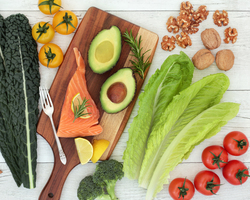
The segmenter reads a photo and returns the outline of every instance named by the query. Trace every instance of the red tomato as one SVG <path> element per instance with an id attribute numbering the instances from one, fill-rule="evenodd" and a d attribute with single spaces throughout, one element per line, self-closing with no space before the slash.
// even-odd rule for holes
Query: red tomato
<path id="1" fill-rule="evenodd" d="M 239 131 L 233 131 L 229 133 L 225 136 L 223 143 L 223 145 L 227 152 L 232 155 L 237 156 L 244 154 L 248 149 L 249 145 L 248 139 L 247 138 L 245 134 Z"/>
<path id="2" fill-rule="evenodd" d="M 212 195 L 217 193 L 220 187 L 220 179 L 218 176 L 218 175 L 211 171 L 206 170 L 202 170 L 204 171 L 199 172 L 196 176 L 194 180 L 194 185 L 198 192 L 199 192 L 204 195 Z"/>
<path id="3" fill-rule="evenodd" d="M 216 145 L 212 145 L 204 149 L 202 153 L 202 161 L 205 166 L 210 169 L 215 169 L 219 168 L 219 169 L 223 167 L 227 164 L 228 160 L 228 154 L 224 148 L 220 146 Z"/>
<path id="4" fill-rule="evenodd" d="M 241 161 L 235 160 L 230 160 L 227 165 L 224 167 L 222 172 L 224 177 L 230 184 L 237 185 L 243 184 L 248 179 L 249 175 L 248 169 Z"/>
<path id="5" fill-rule="evenodd" d="M 188 179 L 184 178 L 177 178 L 173 180 L 172 180 L 169 186 L 169 193 L 171 197 L 175 200 L 180 200 L 178 199 L 186 200 L 190 200 L 194 195 L 195 190 L 194 187 L 193 183 Z"/>

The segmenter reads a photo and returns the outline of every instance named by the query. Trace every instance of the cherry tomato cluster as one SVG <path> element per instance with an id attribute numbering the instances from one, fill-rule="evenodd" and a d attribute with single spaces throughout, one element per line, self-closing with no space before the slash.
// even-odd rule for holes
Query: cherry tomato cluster
<path id="1" fill-rule="evenodd" d="M 224 177 L 230 184 L 237 185 L 243 184 L 248 179 L 249 175 L 248 168 L 241 161 L 237 160 L 232 160 L 228 161 L 228 154 L 236 156 L 242 155 L 248 150 L 249 144 L 248 140 L 245 134 L 239 131 L 232 131 L 226 135 L 223 141 L 223 146 L 213 145 L 208 147 L 203 150 L 202 155 L 202 161 L 205 166 L 209 169 L 222 169 L 222 173 Z M 196 175 L 194 179 L 194 184 L 188 179 L 181 178 L 177 178 L 172 181 L 169 186 L 169 193 L 171 197 L 175 200 L 180 199 L 186 200 L 190 200 L 194 195 L 195 191 L 194 187 L 199 192 L 204 195 L 212 195 L 217 193 L 220 187 L 220 180 L 219 176 L 215 173 L 209 170 L 203 170 Z"/>
<path id="2" fill-rule="evenodd" d="M 70 34 L 75 31 L 78 24 L 78 20 L 75 14 L 71 11 L 67 10 L 59 11 L 61 7 L 61 0 L 38 0 L 38 6 L 40 11 L 47 15 L 53 15 L 53 23 L 52 25 L 47 22 L 39 22 L 33 26 L 32 31 L 32 35 L 35 40 L 39 43 L 44 44 L 41 48 L 38 56 L 40 61 L 42 65 L 52 68 L 59 67 L 63 60 L 63 53 L 60 47 L 54 43 L 50 43 L 54 37 L 55 31 L 61 34 L 66 35 Z"/>

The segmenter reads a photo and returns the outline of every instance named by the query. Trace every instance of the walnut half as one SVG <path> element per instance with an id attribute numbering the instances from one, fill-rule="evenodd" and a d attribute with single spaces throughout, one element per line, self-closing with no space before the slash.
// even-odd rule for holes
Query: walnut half
<path id="1" fill-rule="evenodd" d="M 175 49 L 176 45 L 175 47 L 175 42 L 176 40 L 174 36 L 170 37 L 169 37 L 166 35 L 165 35 L 162 40 L 161 45 L 162 49 L 166 51 L 173 51 L 171 50 Z"/>
<path id="2" fill-rule="evenodd" d="M 192 44 L 191 38 L 189 36 L 186 32 L 181 32 L 181 35 L 177 35 L 176 37 L 176 41 L 179 46 L 183 48 L 186 48 L 187 46 L 191 46 Z"/>
<path id="3" fill-rule="evenodd" d="M 230 39 L 231 40 L 233 44 L 237 41 L 238 32 L 237 31 L 234 27 L 233 30 L 230 26 L 229 28 L 225 29 L 224 33 L 225 37 L 224 41 L 225 43 L 229 43 Z"/>
<path id="4" fill-rule="evenodd" d="M 170 16 L 166 24 L 167 26 L 167 30 L 171 33 L 173 30 L 173 33 L 178 33 L 179 31 L 179 26 L 178 26 L 176 18 L 175 18 L 172 16 Z"/>
<path id="5" fill-rule="evenodd" d="M 214 24 L 218 25 L 220 28 L 223 24 L 224 26 L 228 25 L 229 21 L 228 14 L 224 9 L 221 14 L 219 11 L 220 10 L 216 10 L 214 14 L 213 13 Z"/>

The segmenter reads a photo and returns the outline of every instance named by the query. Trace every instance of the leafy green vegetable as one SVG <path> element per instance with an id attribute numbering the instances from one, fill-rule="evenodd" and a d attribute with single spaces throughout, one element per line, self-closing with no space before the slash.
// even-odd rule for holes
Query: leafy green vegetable
<path id="1" fill-rule="evenodd" d="M 172 100 L 173 96 L 174 96 L 184 89 L 188 87 L 191 83 L 193 75 L 194 67 L 190 59 L 184 52 L 180 52 L 180 55 L 172 55 L 167 58 L 162 65 L 160 69 L 161 70 L 157 69 L 155 73 L 151 77 L 148 83 L 145 87 L 144 92 L 140 94 L 139 99 L 139 106 L 138 115 L 134 119 L 129 129 L 129 139 L 127 143 L 127 147 L 123 155 L 124 162 L 123 167 L 124 172 L 126 177 L 133 179 L 138 179 L 145 151 L 147 141 L 151 128 L 155 123 L 161 119 L 162 111 L 166 109 L 168 105 Z"/>
<path id="2" fill-rule="evenodd" d="M 1 15 L 0 20 L 0 74 L 1 78 L 0 83 L 0 131 L 0 149 L 3 156 L 12 173 L 17 185 L 20 186 L 23 182 L 23 186 L 29 188 L 34 188 L 36 179 L 36 162 L 37 154 L 36 150 L 37 146 L 36 130 L 36 126 L 38 119 L 38 104 L 39 94 L 38 90 L 40 82 L 39 66 L 38 61 L 37 45 L 32 37 L 31 30 L 28 19 L 22 14 L 16 14 L 4 19 Z"/>
<path id="3" fill-rule="evenodd" d="M 212 106 L 219 103 L 223 95 L 227 89 L 229 85 L 229 80 L 227 76 L 222 73 L 208 76 L 193 84 L 189 87 L 181 92 L 173 98 L 173 100 L 165 110 L 162 110 L 162 114 L 160 119 L 155 123 L 149 136 L 147 144 L 147 148 L 144 159 L 142 165 L 139 178 L 139 184 L 143 187 L 147 188 L 148 185 L 154 172 L 155 168 L 161 157 L 164 152 L 183 128 L 192 120 L 203 111 Z"/>
<path id="4" fill-rule="evenodd" d="M 236 116 L 239 110 L 239 104 L 235 103 L 220 103 L 213 106 L 204 111 L 187 124 L 171 142 L 171 143 L 164 152 L 155 169 L 148 188 L 146 198 L 151 200 L 162 188 L 163 184 L 168 183 L 169 174 L 183 159 L 185 154 L 193 149 L 193 147 L 202 142 L 203 140 L 211 137 L 220 131 L 222 126 L 224 126 L 230 120 Z"/>

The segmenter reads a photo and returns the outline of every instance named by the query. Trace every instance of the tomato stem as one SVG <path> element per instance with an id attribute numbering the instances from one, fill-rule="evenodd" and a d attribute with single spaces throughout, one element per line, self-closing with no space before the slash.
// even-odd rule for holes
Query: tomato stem
<path id="1" fill-rule="evenodd" d="M 242 185 L 242 177 L 250 177 L 250 175 L 243 173 L 246 171 L 248 171 L 248 169 L 246 169 L 240 170 L 240 168 L 236 174 L 236 177 L 240 182 Z"/>
<path id="2" fill-rule="evenodd" d="M 61 6 L 55 3 L 54 4 L 54 0 L 47 0 L 42 2 L 37 6 L 45 5 L 49 5 L 50 14 L 52 14 L 51 10 L 52 6 L 57 6 L 61 8 L 63 8 Z"/>
<path id="3" fill-rule="evenodd" d="M 237 146 L 239 149 L 239 151 L 243 149 L 245 145 L 246 147 L 247 145 L 247 141 L 245 139 L 239 140 L 237 140 L 233 138 L 233 140 L 237 142 Z"/>
<path id="4" fill-rule="evenodd" d="M 220 164 L 221 163 L 228 163 L 220 159 L 221 153 L 222 155 L 223 149 L 217 157 L 213 152 L 210 151 L 210 153 L 215 157 L 211 160 L 213 160 L 213 165 L 216 164 L 217 165 L 219 169 L 221 169 Z"/>
<path id="5" fill-rule="evenodd" d="M 218 188 L 214 188 L 219 186 L 223 184 L 216 184 L 212 181 L 214 181 L 214 176 L 210 182 L 207 182 L 206 189 L 209 190 L 212 194 L 216 194 L 212 191 L 215 190 Z"/>
<path id="6" fill-rule="evenodd" d="M 39 23 L 36 33 L 39 33 L 39 35 L 36 40 L 37 42 L 38 40 L 42 35 L 42 34 L 46 34 L 48 29 L 49 29 L 49 26 L 47 26 L 48 22 L 46 22 L 43 26 L 39 25 L 41 24 Z"/>
<path id="7" fill-rule="evenodd" d="M 187 196 L 187 190 L 188 192 L 189 188 L 185 188 L 186 177 L 183 183 L 182 187 L 178 187 L 179 191 L 180 189 L 179 197 L 177 198 L 183 197 L 183 200 L 186 194 Z"/>
<path id="8" fill-rule="evenodd" d="M 53 60 L 56 56 L 56 55 L 54 52 L 53 54 L 50 47 L 48 47 L 49 49 L 46 53 L 46 49 L 44 48 L 45 53 L 47 61 L 47 68 L 49 65 L 49 63 L 53 61 Z"/>
<path id="9" fill-rule="evenodd" d="M 60 25 L 62 24 L 66 24 L 67 31 L 65 32 L 68 32 L 68 27 L 69 25 L 73 27 L 75 30 L 76 28 L 71 22 L 73 19 L 71 15 L 68 15 L 67 11 L 63 17 L 63 21 L 62 21 L 58 24 L 57 25 L 55 28 Z"/>

